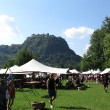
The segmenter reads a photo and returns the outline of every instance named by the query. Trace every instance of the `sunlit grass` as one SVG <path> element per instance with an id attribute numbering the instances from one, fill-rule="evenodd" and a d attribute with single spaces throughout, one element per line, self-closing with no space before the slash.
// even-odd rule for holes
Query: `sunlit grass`
<path id="1" fill-rule="evenodd" d="M 53 110 L 110 110 L 110 89 L 106 94 L 104 90 L 103 89 L 103 85 L 98 85 L 94 83 L 96 82 L 90 82 L 90 87 L 85 90 L 74 90 L 58 89 L 57 92 L 57 97 L 55 101 L 54 102 L 54 106 Z M 20 91 L 17 90 L 16 92 L 16 96 L 15 101 L 13 105 L 13 110 L 32 110 L 31 103 L 31 102 L 36 101 L 44 101 L 46 105 L 45 108 L 46 108 L 50 109 L 50 105 L 48 101 L 47 89 L 32 89 L 26 88 Z"/>

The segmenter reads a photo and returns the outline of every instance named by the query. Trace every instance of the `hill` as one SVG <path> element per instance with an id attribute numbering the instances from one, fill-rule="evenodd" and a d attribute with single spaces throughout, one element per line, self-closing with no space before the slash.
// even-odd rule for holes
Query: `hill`
<path id="1" fill-rule="evenodd" d="M 1 45 L 0 48 L 0 66 L 1 66 L 10 58 L 16 55 L 17 52 L 20 52 L 18 51 L 24 48 L 27 48 L 36 56 L 38 61 L 44 64 L 49 66 L 60 67 L 64 67 L 75 68 L 79 69 L 79 65 L 81 60 L 81 57 L 74 52 L 74 51 L 70 49 L 67 43 L 63 38 L 54 36 L 55 35 L 43 34 L 36 34 L 38 35 L 32 34 L 31 36 L 27 37 L 27 38 L 24 42 L 24 43 L 18 45 L 14 44 L 10 46 L 6 45 Z"/>

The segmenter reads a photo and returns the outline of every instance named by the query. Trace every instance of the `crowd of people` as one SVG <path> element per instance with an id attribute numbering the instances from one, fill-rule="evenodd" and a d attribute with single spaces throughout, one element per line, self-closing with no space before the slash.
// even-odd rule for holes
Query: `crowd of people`
<path id="1" fill-rule="evenodd" d="M 104 90 L 106 92 L 107 92 L 109 83 L 110 83 L 110 75 L 108 74 L 92 76 L 88 75 L 68 75 L 64 78 L 64 75 L 59 77 L 56 77 L 54 73 L 50 74 L 46 80 L 43 80 L 43 83 L 46 87 L 48 92 L 50 107 L 53 108 L 53 102 L 56 98 L 57 94 L 57 88 L 62 86 L 66 88 L 64 89 L 72 89 L 70 88 L 74 89 L 75 88 L 79 90 L 83 88 L 85 83 L 83 82 L 89 82 L 91 80 L 96 80 L 96 84 L 103 84 Z M 15 86 L 13 77 L 10 74 L 7 78 L 5 77 L 1 79 L 0 80 L 0 110 L 11 110 L 12 106 L 14 102 L 15 96 Z M 67 81 L 64 86 L 62 83 L 63 79 L 64 79 L 68 80 Z"/>

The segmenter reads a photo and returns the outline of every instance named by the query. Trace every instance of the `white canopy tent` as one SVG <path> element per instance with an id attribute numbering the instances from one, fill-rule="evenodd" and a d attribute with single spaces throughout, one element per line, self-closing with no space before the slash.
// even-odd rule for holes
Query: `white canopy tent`
<path id="1" fill-rule="evenodd" d="M 101 74 L 103 74 L 110 73 L 110 68 L 106 68 L 105 70 L 100 73 Z"/>
<path id="2" fill-rule="evenodd" d="M 69 70 L 70 74 L 80 74 L 80 72 L 75 69 L 71 70 Z"/>
<path id="3" fill-rule="evenodd" d="M 16 71 L 19 69 L 19 66 L 15 65 L 6 69 L 2 69 L 0 70 L 0 74 L 5 74 L 6 73 L 6 74 L 30 74 L 30 72 L 24 73 L 23 72 L 20 72 L 20 73 L 19 72 L 17 73 Z M 15 72 L 15 73 L 14 73 Z"/>
<path id="4" fill-rule="evenodd" d="M 19 66 L 15 65 L 6 69 L 2 69 L 0 70 L 0 74 L 6 74 L 4 73 L 8 74 L 11 74 L 13 72 L 11 71 L 16 71 L 17 70 Z"/>
<path id="5" fill-rule="evenodd" d="M 42 72 L 53 73 L 57 73 L 58 75 L 61 74 L 67 74 L 67 71 L 70 69 L 66 68 L 65 69 L 61 68 L 56 68 L 47 66 L 40 63 L 34 59 L 32 59 L 32 60 L 19 67 L 16 71 L 13 71 L 14 73 L 19 72 L 19 73 L 24 72 L 22 73 L 29 72 Z"/>
<path id="6" fill-rule="evenodd" d="M 91 72 L 95 75 L 96 74 L 100 74 L 101 70 L 100 72 L 100 69 L 96 69 L 98 70 L 94 70 Z"/>
<path id="7" fill-rule="evenodd" d="M 90 75 L 88 74 L 93 74 L 93 70 L 89 70 L 81 73 L 81 74 Z"/>
<path id="8" fill-rule="evenodd" d="M 7 69 L 0 69 L 0 74 L 5 74 L 5 73 Z"/>

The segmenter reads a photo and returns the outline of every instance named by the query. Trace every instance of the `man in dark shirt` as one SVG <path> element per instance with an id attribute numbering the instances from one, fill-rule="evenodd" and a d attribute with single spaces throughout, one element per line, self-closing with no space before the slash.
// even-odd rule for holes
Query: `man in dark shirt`
<path id="1" fill-rule="evenodd" d="M 50 106 L 52 109 L 53 107 L 53 102 L 52 104 L 53 101 L 56 97 L 56 86 L 54 78 L 54 74 L 51 74 L 48 80 L 47 81 L 47 87 L 48 93 L 50 100 L 49 101 L 51 105 Z"/>
<path id="2" fill-rule="evenodd" d="M 104 74 L 102 78 L 103 78 L 103 83 L 105 92 L 107 92 L 108 88 L 108 74 Z"/>

